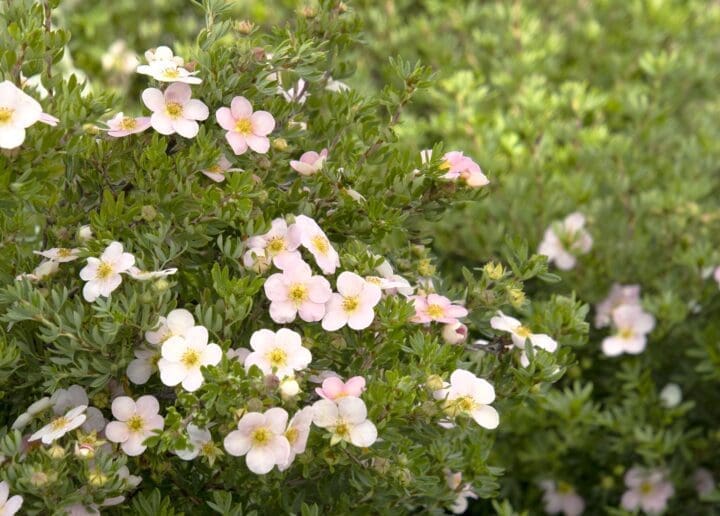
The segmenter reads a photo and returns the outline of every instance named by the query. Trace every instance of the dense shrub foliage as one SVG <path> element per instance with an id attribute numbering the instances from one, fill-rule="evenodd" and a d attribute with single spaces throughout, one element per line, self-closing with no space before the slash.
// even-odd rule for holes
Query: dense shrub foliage
<path id="1" fill-rule="evenodd" d="M 720 7 L 703 1 L 479 2 L 406 1 L 293 3 L 158 0 L 103 2 L 11 0 L 0 10 L 0 235 L 0 320 L 0 511 L 34 514 L 266 514 L 434 513 L 471 511 L 477 513 L 709 513 L 717 499 L 717 382 L 720 377 L 716 283 L 718 108 L 713 86 L 720 64 L 716 44 Z"/>

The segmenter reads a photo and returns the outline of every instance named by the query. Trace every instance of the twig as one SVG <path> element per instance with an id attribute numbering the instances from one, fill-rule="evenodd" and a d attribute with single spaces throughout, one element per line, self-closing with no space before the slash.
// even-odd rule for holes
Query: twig
<path id="1" fill-rule="evenodd" d="M 52 61 L 53 59 L 51 50 L 48 43 L 46 44 L 46 55 L 45 53 L 46 70 L 48 81 L 48 96 L 52 98 L 54 93 L 51 82 L 52 76 Z M 45 14 L 44 25 L 45 32 L 48 39 L 51 32 L 51 15 L 52 13 L 49 0 L 43 0 L 44 14 Z"/>

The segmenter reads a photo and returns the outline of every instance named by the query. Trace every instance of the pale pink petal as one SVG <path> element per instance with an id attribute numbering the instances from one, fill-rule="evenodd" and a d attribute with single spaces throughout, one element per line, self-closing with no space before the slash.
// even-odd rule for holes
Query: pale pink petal
<path id="1" fill-rule="evenodd" d="M 253 113 L 253 109 L 251 104 L 245 97 L 237 96 L 232 99 L 230 108 L 233 118 L 238 119 L 245 119 L 250 117 Z"/>
<path id="2" fill-rule="evenodd" d="M 116 420 L 122 421 L 126 421 L 135 414 L 136 406 L 135 402 L 129 397 L 125 396 L 121 396 L 112 401 L 111 411 Z"/>
<path id="3" fill-rule="evenodd" d="M 142 93 L 142 100 L 146 107 L 152 111 L 155 112 L 163 111 L 165 108 L 165 99 L 163 93 L 159 89 L 153 88 L 146 88 Z"/>
<path id="4" fill-rule="evenodd" d="M 146 419 L 150 417 L 158 414 L 159 410 L 159 402 L 154 396 L 150 395 L 144 395 L 139 398 L 136 402 L 136 413 L 142 417 Z"/>
<path id="5" fill-rule="evenodd" d="M 176 82 L 169 85 L 164 92 L 164 96 L 166 103 L 172 102 L 176 102 L 183 106 L 190 101 L 192 94 L 190 86 L 184 83 Z"/>
<path id="6" fill-rule="evenodd" d="M 224 129 L 228 131 L 233 131 L 235 128 L 236 121 L 231 112 L 229 108 L 225 107 L 221 107 L 216 113 L 216 119 L 219 125 Z"/>
<path id="7" fill-rule="evenodd" d="M 360 447 L 370 447 L 377 439 L 377 429 L 373 423 L 366 420 L 359 424 L 354 426 L 350 430 L 350 440 L 353 445 Z"/>
<path id="8" fill-rule="evenodd" d="M 256 447 L 251 448 L 246 457 L 246 463 L 249 470 L 256 474 L 266 474 L 275 466 L 276 462 L 275 452 L 271 446 Z"/>
<path id="9" fill-rule="evenodd" d="M 299 307 L 298 312 L 301 319 L 307 322 L 315 322 L 319 321 L 324 317 L 326 312 L 325 303 L 321 303 L 305 302 Z"/>
<path id="10" fill-rule="evenodd" d="M 190 119 L 195 120 L 206 120 L 209 115 L 209 111 L 207 105 L 201 101 L 197 99 L 191 99 L 184 105 L 183 110 L 183 116 Z"/>
<path id="11" fill-rule="evenodd" d="M 245 140 L 248 146 L 255 152 L 263 154 L 268 152 L 270 145 L 269 139 L 265 136 L 259 136 L 252 134 L 254 135 L 246 135 Z"/>
<path id="12" fill-rule="evenodd" d="M 175 130 L 173 126 L 173 120 L 169 116 L 162 112 L 158 111 L 159 112 L 154 112 L 151 116 L 151 124 L 154 129 L 159 133 L 165 135 L 169 135 L 174 134 Z"/>
<path id="13" fill-rule="evenodd" d="M 230 455 L 237 456 L 241 456 L 247 453 L 252 444 L 250 437 L 242 432 L 237 430 L 236 430 L 229 433 L 225 438 L 223 442 L 225 449 Z"/>
<path id="14" fill-rule="evenodd" d="M 298 310 L 292 302 L 286 301 L 273 301 L 270 305 L 269 310 L 270 316 L 273 321 L 280 324 L 288 323 L 295 320 Z"/>
<path id="15" fill-rule="evenodd" d="M 105 430 L 105 435 L 107 439 L 113 442 L 121 443 L 127 440 L 130 434 L 127 426 L 125 423 L 117 421 L 112 421 L 106 425 Z"/>
<path id="16" fill-rule="evenodd" d="M 288 417 L 288 412 L 281 408 L 276 407 L 268 410 L 264 413 L 265 418 L 266 422 L 272 431 L 277 434 L 281 434 L 284 432 L 287 425 Z"/>
<path id="17" fill-rule="evenodd" d="M 255 135 L 262 136 L 266 136 L 274 130 L 275 126 L 275 121 L 272 115 L 265 111 L 257 111 L 252 114 L 250 118 L 252 126 L 252 130 Z"/>
<path id="18" fill-rule="evenodd" d="M 193 392 L 197 390 L 203 384 L 204 380 L 203 376 L 200 369 L 193 369 L 188 371 L 185 377 L 182 382 L 182 387 L 189 392 Z"/>
<path id="19" fill-rule="evenodd" d="M 347 323 L 349 327 L 355 330 L 361 330 L 369 327 L 374 319 L 375 315 L 373 308 L 362 308 L 348 316 L 348 321 Z"/>
<path id="20" fill-rule="evenodd" d="M 363 291 L 363 289 L 367 283 L 362 277 L 352 272 L 344 271 L 338 276 L 337 283 L 337 288 L 339 293 L 346 297 L 355 296 L 360 296 Z"/>
<path id="21" fill-rule="evenodd" d="M 246 152 L 248 147 L 245 136 L 238 133 L 232 132 L 227 132 L 225 136 L 227 141 L 231 147 L 235 155 L 241 155 Z"/>
<path id="22" fill-rule="evenodd" d="M 180 135 L 186 138 L 194 138 L 198 134 L 199 130 L 199 126 L 197 122 L 183 118 L 177 118 L 172 121 L 172 126 L 175 131 Z"/>

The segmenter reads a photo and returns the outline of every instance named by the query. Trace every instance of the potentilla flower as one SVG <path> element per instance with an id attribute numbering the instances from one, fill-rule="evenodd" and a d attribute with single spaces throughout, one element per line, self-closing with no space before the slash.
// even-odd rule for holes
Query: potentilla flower
<path id="1" fill-rule="evenodd" d="M 328 155 L 328 151 L 325 147 L 320 153 L 313 151 L 309 151 L 302 154 L 299 160 L 291 160 L 290 165 L 293 169 L 302 175 L 307 176 L 313 175 L 320 171 L 323 167 Z"/>
<path id="2" fill-rule="evenodd" d="M 269 310 L 271 318 L 278 323 L 286 323 L 294 321 L 298 314 L 303 321 L 312 322 L 321 320 L 326 312 L 326 304 L 332 295 L 332 290 L 329 281 L 321 276 L 312 274 L 310 267 L 301 260 L 284 269 L 283 273 L 275 273 L 266 280 L 264 287 L 266 295 L 271 302 Z"/>
<path id="3" fill-rule="evenodd" d="M 5 480 L 0 483 L 0 516 L 12 516 L 18 512 L 23 503 L 23 497 L 19 495 L 15 495 L 9 498 L 9 485 Z"/>
<path id="4" fill-rule="evenodd" d="M 582 514 L 585 508 L 585 503 L 583 498 L 576 493 L 572 486 L 566 483 L 562 482 L 557 483 L 551 480 L 547 480 L 540 483 L 540 485 L 544 491 L 543 499 L 546 513 L 551 514 L 556 514 L 561 513 L 565 516 L 578 516 Z"/>
<path id="5" fill-rule="evenodd" d="M 286 462 L 278 465 L 278 469 L 281 471 L 287 470 L 297 455 L 305 452 L 311 424 L 313 419 L 313 411 L 312 407 L 304 407 L 294 415 L 288 424 L 284 434 L 290 445 L 290 453 Z"/>
<path id="6" fill-rule="evenodd" d="M 347 84 L 341 81 L 335 80 L 330 76 L 327 82 L 325 89 L 332 92 L 343 92 L 347 91 L 351 89 Z"/>
<path id="7" fill-rule="evenodd" d="M 91 257 L 87 259 L 87 264 L 80 272 L 80 278 L 87 282 L 83 289 L 83 296 L 87 302 L 93 302 L 99 297 L 109 297 L 112 292 L 119 287 L 122 281 L 121 273 L 127 272 L 135 263 L 135 257 L 131 254 L 123 251 L 123 245 L 118 242 L 111 242 L 99 258 Z"/>
<path id="8" fill-rule="evenodd" d="M 341 378 L 337 377 L 330 377 L 323 380 L 322 385 L 314 390 L 322 398 L 337 402 L 339 400 L 346 397 L 355 397 L 359 398 L 365 389 L 366 381 L 362 376 L 355 376 L 347 380 L 347 382 L 343 382 Z"/>
<path id="9" fill-rule="evenodd" d="M 34 254 L 42 256 L 52 261 L 62 263 L 73 261 L 77 259 L 81 250 L 77 248 L 53 248 L 43 251 L 34 251 Z"/>
<path id="10" fill-rule="evenodd" d="M 121 111 L 111 119 L 106 124 L 108 127 L 108 135 L 114 137 L 122 137 L 142 132 L 151 126 L 151 117 L 133 117 L 125 116 Z"/>
<path id="11" fill-rule="evenodd" d="M 14 279 L 18 280 L 27 279 L 34 282 L 40 281 L 56 273 L 59 269 L 59 262 L 48 260 L 42 262 L 34 269 L 32 273 L 24 273 L 19 275 Z"/>
<path id="12" fill-rule="evenodd" d="M 150 76 L 159 81 L 164 82 L 195 84 L 199 84 L 203 81 L 194 75 L 198 72 L 191 72 L 183 67 L 185 61 L 180 57 L 174 56 L 172 50 L 166 46 L 161 46 L 156 49 L 146 51 L 145 56 L 148 62 L 148 65 L 141 65 L 137 67 L 137 73 Z"/>
<path id="13" fill-rule="evenodd" d="M 125 40 L 119 39 L 112 43 L 106 52 L 102 55 L 101 59 L 102 69 L 109 71 L 115 71 L 123 73 L 129 73 L 135 70 L 139 63 L 137 56 L 127 48 L 127 44 Z"/>
<path id="14" fill-rule="evenodd" d="M 453 473 L 448 470 L 446 473 L 446 480 L 448 487 L 456 493 L 457 497 L 450 509 L 451 512 L 455 514 L 464 514 L 468 507 L 468 498 L 478 499 L 477 495 L 473 490 L 471 484 L 468 483 L 462 484 L 462 473 L 460 472 Z"/>
<path id="15" fill-rule="evenodd" d="M 28 440 L 33 441 L 40 439 L 45 444 L 49 444 L 65 435 L 67 433 L 79 427 L 85 422 L 86 418 L 85 411 L 87 407 L 85 405 L 81 405 L 70 410 L 63 416 L 56 417 L 53 421 L 36 432 Z"/>
<path id="16" fill-rule="evenodd" d="M 663 405 L 667 408 L 673 408 L 679 405 L 682 401 L 682 392 L 681 387 L 674 383 L 668 383 L 662 390 L 659 395 L 660 400 Z"/>
<path id="17" fill-rule="evenodd" d="M 134 350 L 135 359 L 131 361 L 128 365 L 126 373 L 131 382 L 138 385 L 142 385 L 146 383 L 154 372 L 157 371 L 157 363 L 161 356 L 159 349 L 150 349 L 143 347 Z"/>
<path id="18" fill-rule="evenodd" d="M 453 304 L 447 297 L 436 294 L 430 294 L 426 296 L 416 295 L 409 298 L 413 301 L 416 313 L 410 321 L 421 324 L 433 322 L 438 322 L 448 324 L 453 324 L 459 322 L 458 318 L 464 317 L 468 315 L 468 310 L 463 306 Z"/>
<path id="19" fill-rule="evenodd" d="M 666 471 L 659 469 L 651 469 L 647 470 L 639 467 L 632 467 L 625 475 L 624 480 L 628 489 L 623 495 L 621 501 L 621 506 L 628 511 L 635 511 L 640 509 L 649 514 L 658 514 L 662 512 L 666 509 L 668 499 L 674 495 L 674 487 L 666 478 Z"/>
<path id="20" fill-rule="evenodd" d="M 331 446 L 341 441 L 346 441 L 358 447 L 369 447 L 377 440 L 377 430 L 374 424 L 367 419 L 367 409 L 364 402 L 360 399 L 355 397 L 346 397 L 341 399 L 336 403 L 330 400 L 324 399 L 318 401 L 313 404 L 313 422 L 316 426 L 327 429 L 331 434 Z"/>
<path id="21" fill-rule="evenodd" d="M 242 347 L 234 349 L 231 348 L 226 351 L 226 357 L 231 360 L 236 360 L 244 364 L 244 362 L 247 357 L 251 352 L 249 349 Z"/>
<path id="22" fill-rule="evenodd" d="M 167 317 L 160 317 L 156 329 L 145 332 L 145 337 L 148 343 L 155 345 L 161 344 L 171 337 L 176 336 L 183 336 L 189 330 L 195 326 L 194 316 L 188 310 L 182 309 L 175 309 L 168 313 Z"/>
<path id="23" fill-rule="evenodd" d="M 330 243 L 326 235 L 317 223 L 311 218 L 304 215 L 300 215 L 296 217 L 295 225 L 300 228 L 300 232 L 301 244 L 312 254 L 321 270 L 326 274 L 334 274 L 336 269 L 340 264 L 339 255 Z"/>
<path id="24" fill-rule="evenodd" d="M 266 474 L 276 465 L 286 465 L 291 452 L 291 447 L 285 433 L 288 414 L 283 408 L 271 408 L 264 413 L 252 412 L 246 413 L 238 423 L 238 429 L 231 432 L 224 438 L 224 446 L 229 455 L 240 456 L 246 455 L 246 463 L 249 470 L 256 474 Z"/>
<path id="25" fill-rule="evenodd" d="M 203 174 L 214 181 L 219 183 L 224 181 L 226 173 L 231 172 L 242 172 L 243 170 L 239 168 L 233 168 L 231 162 L 227 159 L 225 155 L 221 155 L 217 163 L 208 169 L 200 170 Z"/>
<path id="26" fill-rule="evenodd" d="M 346 325 L 355 330 L 360 330 L 369 327 L 375 316 L 374 308 L 382 298 L 382 292 L 379 287 L 370 283 L 355 273 L 344 271 L 337 277 L 337 287 L 338 293 L 333 293 L 327 305 L 326 314 L 322 321 L 322 328 L 328 331 L 335 331 Z"/>
<path id="27" fill-rule="evenodd" d="M 596 305 L 595 326 L 597 328 L 605 327 L 610 325 L 612 321 L 612 313 L 614 309 L 622 305 L 640 305 L 640 285 L 621 285 L 614 282 L 607 297 L 602 301 Z"/>
<path id="28" fill-rule="evenodd" d="M 634 354 L 638 354 L 643 352 L 646 346 L 647 338 L 647 334 L 651 332 L 655 325 L 655 320 L 653 316 L 643 310 L 641 306 L 637 305 L 623 305 L 612 311 L 612 322 L 616 332 L 614 335 L 605 338 L 602 343 L 602 350 L 605 355 L 610 356 L 617 356 L 623 353 Z"/>
<path id="29" fill-rule="evenodd" d="M 198 120 L 202 121 L 208 118 L 209 114 L 208 107 L 200 100 L 191 98 L 191 88 L 186 84 L 174 81 L 164 92 L 155 88 L 145 89 L 142 94 L 143 103 L 152 111 L 151 124 L 154 129 L 165 136 L 177 133 L 186 138 L 192 138 L 196 136 L 199 130 Z"/>
<path id="30" fill-rule="evenodd" d="M 272 115 L 265 111 L 253 111 L 252 105 L 245 97 L 237 96 L 232 99 L 230 108 L 222 107 L 216 113 L 216 118 L 219 125 L 227 131 L 226 139 L 236 155 L 244 154 L 249 148 L 256 152 L 263 154 L 268 152 L 270 144 L 268 135 L 275 129 L 275 121 Z"/>
<path id="31" fill-rule="evenodd" d="M 265 374 L 274 374 L 281 379 L 288 376 L 293 376 L 295 371 L 303 370 L 308 366 L 312 359 L 310 351 L 302 345 L 300 334 L 286 328 L 281 328 L 277 333 L 267 329 L 262 329 L 253 333 L 250 340 L 250 345 L 253 351 L 245 359 L 245 367 L 248 371 L 254 364 Z"/>
<path id="32" fill-rule="evenodd" d="M 40 122 L 55 126 L 58 121 L 55 117 L 43 113 L 41 105 L 34 99 L 25 93 L 11 82 L 7 80 L 0 83 L 0 148 L 11 149 L 18 147 L 23 143 L 26 136 L 26 129 L 37 122 Z"/>
<path id="33" fill-rule="evenodd" d="M 144 55 L 149 64 L 153 64 L 161 62 L 169 62 L 180 67 L 184 65 L 184 59 L 179 56 L 175 56 L 171 48 L 163 45 L 156 48 L 150 49 L 145 52 Z"/>
<path id="34" fill-rule="evenodd" d="M 182 336 L 174 336 L 163 342 L 161 351 L 162 357 L 158 362 L 161 380 L 165 385 L 174 386 L 182 383 L 182 387 L 186 390 L 192 392 L 198 389 L 204 381 L 201 370 L 201 366 L 215 366 L 222 360 L 222 350 L 216 343 L 208 343 L 208 330 L 202 326 L 196 326 L 186 331 Z"/>
<path id="35" fill-rule="evenodd" d="M 467 415 L 471 417 L 481 426 L 488 429 L 495 429 L 499 423 L 499 416 L 496 410 L 490 405 L 495 399 L 495 392 L 493 387 L 490 383 L 468 371 L 457 368 L 450 376 L 450 382 L 442 389 L 433 392 L 434 399 L 443 400 L 444 411 L 452 418 L 462 415 Z"/>
<path id="36" fill-rule="evenodd" d="M 295 224 L 288 226 L 285 220 L 281 218 L 277 218 L 272 221 L 270 231 L 262 235 L 249 238 L 246 244 L 249 249 L 254 250 L 262 250 L 265 254 L 265 258 L 272 261 L 277 268 L 282 269 L 295 263 L 301 259 L 300 252 L 297 250 L 301 243 L 301 229 Z"/>
<path id="37" fill-rule="evenodd" d="M 120 444 L 124 452 L 130 456 L 136 456 L 141 454 L 148 448 L 142 443 L 147 439 L 155 434 L 155 430 L 162 430 L 164 426 L 164 419 L 159 413 L 159 402 L 153 395 L 144 395 L 136 401 L 126 396 L 120 396 L 113 401 L 111 409 L 116 421 L 109 422 L 105 429 L 105 433 L 108 440 Z"/>
<path id="38" fill-rule="evenodd" d="M 443 161 L 440 166 L 440 170 L 448 170 L 442 177 L 446 179 L 456 180 L 463 179 L 469 187 L 481 187 L 489 184 L 489 180 L 483 173 L 480 166 L 470 158 L 462 154 L 464 153 L 457 151 L 447 152 L 443 157 Z"/>
<path id="39" fill-rule="evenodd" d="M 154 271 L 146 271 L 133 266 L 128 269 L 128 274 L 134 279 L 140 281 L 147 281 L 155 279 L 162 278 L 172 275 L 176 274 L 178 269 L 176 268 L 171 268 Z"/>
<path id="40" fill-rule="evenodd" d="M 278 94 L 282 95 L 285 100 L 289 103 L 295 102 L 301 105 L 305 103 L 306 99 L 310 95 L 306 87 L 306 82 L 304 79 L 300 78 L 296 83 L 287 90 L 282 87 L 282 85 L 278 85 Z"/>
<path id="41" fill-rule="evenodd" d="M 563 221 L 554 223 L 546 230 L 538 250 L 539 254 L 547 256 L 549 263 L 554 263 L 561 270 L 569 270 L 575 267 L 577 260 L 575 256 L 589 252 L 592 247 L 593 240 L 589 233 L 584 229 L 585 217 L 580 213 L 576 212 L 567 216 Z"/>
<path id="42" fill-rule="evenodd" d="M 381 286 L 381 288 L 391 295 L 400 294 L 406 297 L 411 296 L 414 292 L 414 287 L 411 286 L 408 280 L 394 273 L 393 269 L 389 262 L 385 259 L 375 270 L 387 281 L 386 286 Z"/>
<path id="43" fill-rule="evenodd" d="M 68 389 L 57 389 L 50 398 L 50 402 L 52 406 L 54 414 L 59 416 L 70 410 L 80 406 L 86 406 L 85 414 L 86 418 L 80 429 L 86 432 L 101 432 L 105 426 L 106 421 L 101 411 L 95 407 L 89 406 L 89 398 L 84 388 L 79 385 L 71 385 Z"/>
<path id="44" fill-rule="evenodd" d="M 467 339 L 468 334 L 468 330 L 467 326 L 459 322 L 444 325 L 442 332 L 443 339 L 449 344 L 459 344 L 463 342 Z"/>
<path id="45" fill-rule="evenodd" d="M 186 461 L 192 460 L 198 456 L 204 449 L 208 449 L 213 447 L 212 435 L 207 429 L 201 428 L 191 423 L 187 427 L 187 432 L 189 440 L 190 448 L 174 450 L 177 456 Z"/>
<path id="46" fill-rule="evenodd" d="M 259 274 L 266 272 L 271 266 L 271 260 L 266 255 L 265 249 L 261 248 L 251 248 L 243 254 L 243 265 L 247 268 Z M 297 260 L 301 259 L 298 253 Z"/>
<path id="47" fill-rule="evenodd" d="M 557 342 L 549 336 L 545 334 L 537 334 L 532 332 L 528 327 L 523 325 L 520 321 L 512 317 L 505 315 L 502 311 L 498 311 L 497 315 L 492 318 L 490 322 L 492 328 L 510 333 L 514 346 L 523 350 L 521 361 L 523 366 L 527 366 L 529 361 L 524 351 L 526 340 L 529 340 L 532 345 L 550 352 L 554 352 L 557 348 Z"/>

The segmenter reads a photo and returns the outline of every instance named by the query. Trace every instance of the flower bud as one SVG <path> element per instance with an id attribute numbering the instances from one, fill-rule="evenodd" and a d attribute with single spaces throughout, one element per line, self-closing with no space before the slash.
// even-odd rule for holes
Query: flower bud
<path id="1" fill-rule="evenodd" d="M 94 458 L 95 454 L 95 447 L 92 443 L 88 442 L 76 442 L 74 446 L 74 455 L 81 459 L 90 459 Z"/>
<path id="2" fill-rule="evenodd" d="M 158 292 L 163 292 L 167 290 L 170 286 L 170 284 L 167 280 L 163 278 L 160 278 L 154 282 L 153 285 L 153 289 Z"/>
<path id="3" fill-rule="evenodd" d="M 261 400 L 257 398 L 251 398 L 247 403 L 247 410 L 250 412 L 261 412 L 263 409 L 263 404 Z"/>
<path id="4" fill-rule="evenodd" d="M 382 474 L 387 474 L 390 470 L 391 464 L 389 460 L 383 457 L 374 457 L 371 461 L 371 467 L 379 473 Z"/>
<path id="5" fill-rule="evenodd" d="M 65 449 L 62 447 L 58 445 L 52 445 L 47 451 L 48 454 L 51 458 L 56 459 L 60 459 L 64 457 L 65 455 Z"/>
<path id="6" fill-rule="evenodd" d="M 302 16 L 306 18 L 314 18 L 317 14 L 317 10 L 314 8 L 310 6 L 304 6 L 300 8 L 299 13 Z"/>
<path id="7" fill-rule="evenodd" d="M 83 131 L 87 134 L 93 135 L 97 135 L 101 132 L 99 127 L 94 124 L 90 123 L 87 123 L 82 126 Z"/>
<path id="8" fill-rule="evenodd" d="M 48 483 L 49 479 L 48 475 L 42 471 L 36 471 L 31 474 L 30 478 L 30 482 L 33 486 L 38 487 L 44 486 Z"/>
<path id="9" fill-rule="evenodd" d="M 277 389 L 280 385 L 280 379 L 276 375 L 272 374 L 268 374 L 263 377 L 263 382 L 265 386 L 268 390 L 273 390 Z"/>
<path id="10" fill-rule="evenodd" d="M 283 138 L 275 138 L 272 142 L 272 147 L 277 150 L 282 151 L 286 150 L 288 148 L 288 144 L 286 140 Z"/>
<path id="11" fill-rule="evenodd" d="M 11 429 L 21 429 L 25 427 L 32 419 L 32 417 L 29 413 L 25 412 L 25 413 L 20 414 L 12 425 Z"/>
<path id="12" fill-rule="evenodd" d="M 435 275 L 436 269 L 429 259 L 426 258 L 419 261 L 417 270 L 420 275 L 428 277 Z"/>
<path id="13" fill-rule="evenodd" d="M 493 262 L 488 262 L 483 268 L 483 272 L 487 275 L 490 280 L 496 281 L 500 279 L 504 276 L 505 272 L 504 268 L 502 264 L 497 264 Z"/>
<path id="14" fill-rule="evenodd" d="M 241 20 L 236 22 L 235 27 L 236 31 L 242 34 L 248 35 L 254 30 L 255 24 L 248 20 Z"/>
<path id="15" fill-rule="evenodd" d="M 108 482 L 108 478 L 101 470 L 95 469 L 89 473 L 88 478 L 89 483 L 94 486 L 99 487 L 104 485 Z"/>
<path id="16" fill-rule="evenodd" d="M 90 225 L 83 225 L 78 229 L 77 234 L 77 239 L 81 242 L 87 242 L 93 238 L 93 233 Z"/>
<path id="17" fill-rule="evenodd" d="M 468 334 L 468 330 L 467 326 L 459 322 L 454 322 L 456 323 L 445 324 L 442 331 L 442 335 L 446 343 L 451 344 L 459 344 L 463 342 L 467 339 Z"/>
<path id="18" fill-rule="evenodd" d="M 283 379 L 280 383 L 279 389 L 283 400 L 287 400 L 296 396 L 300 392 L 300 388 L 298 383 L 293 377 L 288 377 Z"/>
<path id="19" fill-rule="evenodd" d="M 507 290 L 511 302 L 513 306 L 518 307 L 524 304 L 526 299 L 523 291 L 519 288 L 511 288 Z"/>
<path id="20" fill-rule="evenodd" d="M 149 222 L 149 221 L 153 221 L 156 217 L 157 216 L 157 212 L 153 206 L 148 205 L 144 205 L 141 209 L 141 215 L 143 219 Z"/>
<path id="21" fill-rule="evenodd" d="M 426 381 L 426 385 L 432 392 L 437 391 L 443 389 L 445 385 L 445 383 L 441 377 L 436 374 L 434 374 L 427 377 Z"/>
<path id="22" fill-rule="evenodd" d="M 669 383 L 664 387 L 660 393 L 660 399 L 663 405 L 667 408 L 673 408 L 680 404 L 682 400 L 682 392 L 680 388 L 677 384 L 673 383 Z"/>

